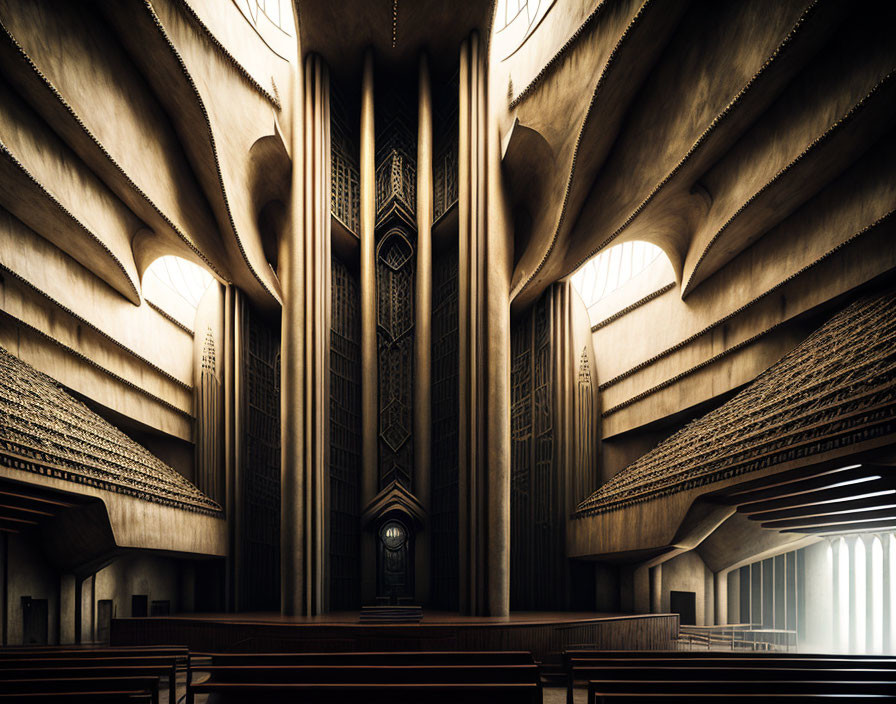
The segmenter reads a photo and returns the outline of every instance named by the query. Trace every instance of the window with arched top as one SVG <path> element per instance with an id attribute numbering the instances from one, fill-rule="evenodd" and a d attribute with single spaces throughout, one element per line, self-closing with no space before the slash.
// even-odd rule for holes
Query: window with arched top
<path id="1" fill-rule="evenodd" d="M 624 243 L 605 249 L 585 262 L 571 275 L 570 280 L 588 310 L 593 324 L 673 282 L 675 278 L 671 264 L 662 249 L 643 240 Z"/>
<path id="2" fill-rule="evenodd" d="M 495 15 L 493 31 L 501 59 L 507 58 L 517 51 L 535 31 L 556 0 L 498 0 Z"/>
<path id="3" fill-rule="evenodd" d="M 178 256 L 167 255 L 158 258 L 150 264 L 143 276 L 143 293 L 145 300 L 153 306 L 184 325 L 192 329 L 195 319 L 196 311 L 203 296 L 213 281 L 212 275 L 202 267 Z"/>

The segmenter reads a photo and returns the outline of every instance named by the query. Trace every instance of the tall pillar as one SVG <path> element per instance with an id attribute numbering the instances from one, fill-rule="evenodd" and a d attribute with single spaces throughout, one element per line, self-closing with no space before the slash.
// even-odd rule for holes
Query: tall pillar
<path id="1" fill-rule="evenodd" d="M 487 376 L 488 518 L 488 603 L 490 616 L 508 616 L 510 609 L 510 566 L 511 422 L 510 347 L 510 294 L 513 259 L 511 216 L 501 171 L 501 137 L 495 120 L 488 122 L 487 149 L 487 182 L 486 295 L 486 364 Z M 497 102 L 502 98 L 497 92 L 493 99 Z"/>
<path id="2" fill-rule="evenodd" d="M 893 533 L 886 533 L 881 536 L 882 549 L 882 593 L 883 611 L 882 615 L 883 653 L 891 654 L 894 648 L 893 635 L 893 605 L 891 599 L 891 572 L 892 568 L 890 546 L 894 538 Z"/>
<path id="3" fill-rule="evenodd" d="M 375 218 L 376 214 L 375 169 L 374 76 L 373 52 L 369 49 L 364 56 L 362 79 L 360 142 L 360 275 L 361 309 L 361 409 L 362 439 L 361 506 L 368 506 L 376 495 L 378 482 L 377 411 L 377 383 L 375 244 Z M 368 531 L 362 531 L 362 547 L 361 584 L 362 602 L 372 602 L 376 592 L 375 537 Z"/>
<path id="4" fill-rule="evenodd" d="M 650 613 L 662 613 L 662 563 L 649 568 L 649 589 Z"/>
<path id="5" fill-rule="evenodd" d="M 875 535 L 866 535 L 864 539 L 865 549 L 865 612 L 864 616 L 865 620 L 865 636 L 864 653 L 870 653 L 874 652 L 874 632 L 875 626 L 873 614 L 874 577 L 872 552 Z"/>
<path id="6" fill-rule="evenodd" d="M 478 34 L 474 32 L 461 46 L 459 74 L 459 153 L 458 173 L 459 295 L 459 498 L 460 610 L 471 615 L 486 615 L 488 611 L 488 494 L 486 429 L 487 407 L 486 403 L 485 310 L 486 278 L 485 237 L 485 148 L 484 64 L 481 54 Z"/>
<path id="7" fill-rule="evenodd" d="M 244 304 L 243 295 L 234 285 L 227 285 L 225 293 L 224 349 L 224 411 L 225 445 L 224 461 L 225 469 L 225 512 L 228 522 L 228 549 L 226 563 L 225 601 L 227 610 L 233 612 L 240 609 L 240 577 L 242 570 L 242 552 L 239 537 L 242 533 L 241 488 L 240 476 L 241 470 L 242 402 L 240 372 L 240 359 L 242 316 Z M 287 308 L 284 304 L 284 322 L 287 316 Z M 281 398 L 281 404 L 286 394 L 285 390 Z"/>
<path id="8" fill-rule="evenodd" d="M 714 623 L 717 625 L 724 625 L 728 623 L 728 573 L 724 571 L 714 572 Z"/>
<path id="9" fill-rule="evenodd" d="M 281 275 L 284 295 L 281 344 L 281 610 L 284 615 L 315 615 L 325 611 L 326 508 L 327 504 L 326 475 L 328 446 L 329 384 L 330 224 L 329 76 L 320 56 L 306 56 L 301 79 L 302 110 L 295 110 L 293 162 L 302 166 L 302 179 L 294 178 L 291 196 L 292 223 L 284 238 L 284 259 Z"/>
<path id="10" fill-rule="evenodd" d="M 858 634 L 857 593 L 857 588 L 855 564 L 856 553 L 859 548 L 858 543 L 858 538 L 854 537 L 849 537 L 846 542 L 848 561 L 847 565 L 848 585 L 849 594 L 848 605 L 849 621 L 848 628 L 849 632 L 848 641 L 848 652 L 855 653 L 859 651 Z M 864 619 L 864 613 L 860 616 Z"/>
<path id="11" fill-rule="evenodd" d="M 832 600 L 830 613 L 833 620 L 831 633 L 832 633 L 831 651 L 839 653 L 842 649 L 842 636 L 840 628 L 840 551 L 845 548 L 840 538 L 835 538 L 831 541 L 832 557 Z"/>
<path id="12" fill-rule="evenodd" d="M 431 84 L 428 62 L 425 54 L 420 57 L 418 87 L 418 120 L 416 181 L 417 251 L 414 350 L 414 413 L 413 426 L 414 448 L 414 480 L 416 497 L 424 509 L 427 517 L 423 536 L 418 535 L 416 542 L 416 598 L 423 603 L 429 602 L 431 514 L 431 384 L 432 260 L 433 182 L 433 125 Z"/>

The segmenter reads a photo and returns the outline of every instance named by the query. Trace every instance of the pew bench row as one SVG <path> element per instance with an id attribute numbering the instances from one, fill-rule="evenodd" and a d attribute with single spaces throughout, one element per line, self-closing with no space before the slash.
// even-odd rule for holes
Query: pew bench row
<path id="1" fill-rule="evenodd" d="M 576 650 L 563 653 L 568 679 L 567 699 L 571 704 L 575 683 L 588 681 L 587 704 L 652 701 L 669 704 L 685 701 L 711 702 L 734 701 L 757 701 L 760 697 L 769 700 L 819 702 L 864 700 L 889 701 L 896 697 L 896 658 L 878 656 L 800 655 L 789 653 L 703 653 L 691 651 L 637 652 Z"/>

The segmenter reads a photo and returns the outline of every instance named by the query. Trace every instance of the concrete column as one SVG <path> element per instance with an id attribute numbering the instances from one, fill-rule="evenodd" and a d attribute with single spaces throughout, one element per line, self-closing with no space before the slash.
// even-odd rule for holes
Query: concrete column
<path id="1" fill-rule="evenodd" d="M 488 615 L 488 494 L 486 426 L 485 314 L 485 192 L 484 74 L 478 34 L 474 33 L 461 46 L 459 74 L 459 109 L 458 218 L 459 250 L 459 497 L 460 610 L 469 615 Z"/>
<path id="2" fill-rule="evenodd" d="M 727 612 L 728 602 L 728 573 L 723 571 L 714 573 L 714 623 L 717 625 L 724 625 L 728 623 L 728 616 Z"/>
<path id="3" fill-rule="evenodd" d="M 649 568 L 649 587 L 650 613 L 662 613 L 662 563 Z"/>
<path id="4" fill-rule="evenodd" d="M 832 555 L 832 567 L 831 571 L 832 585 L 832 601 L 830 614 L 833 622 L 831 631 L 832 637 L 831 650 L 838 653 L 842 648 L 841 644 L 840 619 L 840 552 L 842 548 L 841 539 L 835 538 L 831 541 Z"/>
<path id="5" fill-rule="evenodd" d="M 228 523 L 228 547 L 225 562 L 225 607 L 228 612 L 237 611 L 237 572 L 236 507 L 236 400 L 237 394 L 235 354 L 236 355 L 234 316 L 234 287 L 229 285 L 225 288 L 224 341 L 224 434 L 225 438 L 224 457 L 225 485 L 225 513 Z M 284 435 L 283 448 L 289 439 Z M 284 321 L 286 318 L 286 307 L 284 306 Z M 286 358 L 286 347 L 282 358 Z M 284 390 L 282 398 L 287 396 Z"/>
<path id="6" fill-rule="evenodd" d="M 96 571 L 90 576 L 90 590 L 89 594 L 90 602 L 89 608 L 90 628 L 90 638 L 91 642 L 96 642 L 97 638 L 96 630 L 97 622 L 96 605 L 97 607 L 96 588 Z"/>
<path id="7" fill-rule="evenodd" d="M 295 113 L 293 161 L 302 167 L 302 178 L 293 178 L 291 198 L 291 223 L 284 236 L 282 278 L 284 294 L 281 345 L 281 609 L 284 615 L 318 615 L 326 609 L 325 569 L 327 500 L 326 477 L 328 446 L 329 390 L 330 226 L 329 189 L 330 170 L 329 125 L 329 73 L 319 56 L 307 56 L 301 77 L 302 110 Z"/>
<path id="8" fill-rule="evenodd" d="M 362 79 L 360 145 L 360 283 L 361 305 L 361 397 L 362 451 L 361 506 L 367 506 L 376 495 L 378 486 L 377 407 L 378 383 L 377 374 L 376 324 L 375 235 L 374 231 L 376 211 L 375 194 L 374 64 L 372 51 L 365 52 Z M 361 535 L 362 561 L 361 570 L 362 602 L 372 602 L 376 592 L 375 536 L 365 530 Z"/>
<path id="9" fill-rule="evenodd" d="M 889 533 L 881 536 L 883 557 L 882 562 L 882 593 L 883 611 L 882 615 L 883 645 L 883 653 L 891 654 L 894 648 L 893 635 L 893 605 L 890 598 L 891 592 L 892 567 L 890 547 L 895 535 Z"/>
<path id="10" fill-rule="evenodd" d="M 848 602 L 849 616 L 849 625 L 848 648 L 850 653 L 855 653 L 859 651 L 858 636 L 858 621 L 860 616 L 857 612 L 857 589 L 855 564 L 856 552 L 859 547 L 857 537 L 849 537 L 846 541 L 848 559 L 847 568 L 849 596 Z M 861 618 L 864 619 L 864 614 L 861 614 Z"/>
<path id="11" fill-rule="evenodd" d="M 512 254 L 513 246 L 510 210 L 503 183 L 501 167 L 501 142 L 496 121 L 489 121 L 486 156 L 487 166 L 487 235 L 485 239 L 486 255 L 486 361 L 487 377 L 488 517 L 489 538 L 488 547 L 488 591 L 490 616 L 507 616 L 510 610 L 510 459 L 511 455 L 510 348 L 510 289 L 513 259 Z M 498 102 L 502 96 L 496 94 L 493 99 Z M 486 122 L 484 114 L 479 119 Z"/>
<path id="12" fill-rule="evenodd" d="M 58 641 L 60 645 L 66 645 L 81 641 L 77 634 L 78 624 L 75 622 L 81 618 L 81 610 L 76 601 L 76 584 L 77 578 L 72 574 L 60 574 L 59 596 Z"/>
<path id="13" fill-rule="evenodd" d="M 430 565 L 431 459 L 431 372 L 432 262 L 433 180 L 433 121 L 430 76 L 426 54 L 420 56 L 418 84 L 418 112 L 416 205 L 417 225 L 417 258 L 415 300 L 413 432 L 414 436 L 414 485 L 416 496 L 427 514 L 427 522 L 416 541 L 416 579 L 415 589 L 418 601 L 426 604 L 429 600 Z"/>
<path id="14" fill-rule="evenodd" d="M 864 539 L 865 549 L 865 571 L 866 575 L 865 582 L 865 638 L 864 653 L 870 653 L 874 652 L 874 630 L 875 626 L 873 614 L 873 600 L 874 588 L 872 556 L 872 549 L 875 536 L 871 535 L 866 535 Z"/>

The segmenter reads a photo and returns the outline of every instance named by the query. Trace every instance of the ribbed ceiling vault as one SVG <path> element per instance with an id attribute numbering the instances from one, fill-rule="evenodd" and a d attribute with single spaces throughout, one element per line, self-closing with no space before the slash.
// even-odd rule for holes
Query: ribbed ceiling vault
<path id="1" fill-rule="evenodd" d="M 859 203 L 864 194 L 846 185 L 835 187 L 842 175 L 891 138 L 896 110 L 896 47 L 888 33 L 896 8 L 884 0 L 859 4 L 830 0 L 760 0 L 748 3 L 720 3 L 709 0 L 675 3 L 604 0 L 558 55 L 512 105 L 512 118 L 544 139 L 553 160 L 541 159 L 541 169 L 515 195 L 517 208 L 527 210 L 533 233 L 518 239 L 513 284 L 514 307 L 523 308 L 549 285 L 607 246 L 627 240 L 645 240 L 663 247 L 673 264 L 684 297 L 734 257 L 793 214 L 804 220 L 833 199 L 844 208 L 859 206 L 850 226 L 856 232 L 884 214 Z M 896 167 L 892 162 L 877 177 L 881 183 L 896 183 Z M 826 189 L 824 202 L 814 197 Z"/>
<path id="2" fill-rule="evenodd" d="M 282 183 L 289 185 L 288 150 L 279 123 L 290 124 L 276 95 L 279 89 L 289 91 L 290 64 L 269 52 L 268 61 L 277 68 L 269 86 L 260 86 L 226 49 L 185 0 L 126 0 L 114 3 L 55 3 L 44 0 L 25 3 L 1 0 L 0 9 L 0 87 L 3 103 L 0 204 L 37 232 L 55 243 L 131 301 L 140 303 L 140 279 L 147 266 L 161 254 L 177 254 L 208 268 L 220 281 L 237 283 L 259 306 L 272 310 L 279 306 L 279 282 L 265 259 L 257 215 L 267 203 L 255 202 L 257 193 L 284 200 L 286 191 L 272 194 L 255 186 L 270 173 L 287 174 Z M 264 163 L 248 158 L 254 144 L 273 137 L 281 143 L 280 149 L 267 149 Z M 234 21 L 244 22 L 235 6 L 226 5 Z"/>

